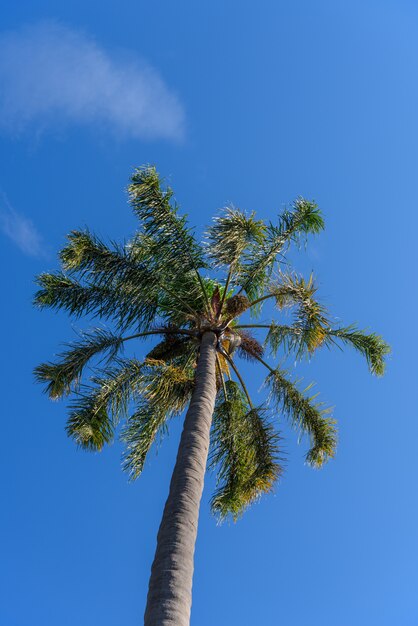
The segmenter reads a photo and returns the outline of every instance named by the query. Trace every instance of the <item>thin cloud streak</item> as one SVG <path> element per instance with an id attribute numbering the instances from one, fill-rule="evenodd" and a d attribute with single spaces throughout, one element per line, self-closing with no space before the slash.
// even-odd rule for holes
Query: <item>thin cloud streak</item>
<path id="1" fill-rule="evenodd" d="M 16 133 L 33 126 L 42 130 L 70 123 L 99 126 L 122 137 L 150 139 L 159 138 L 179 140 L 184 136 L 184 110 L 176 95 L 168 88 L 155 70 L 139 60 L 123 60 L 111 55 L 90 37 L 55 22 L 42 22 L 0 35 L 0 126 L 4 131 Z"/>
<path id="2" fill-rule="evenodd" d="M 42 239 L 32 221 L 23 215 L 14 210 L 8 201 L 4 193 L 1 194 L 0 215 L 0 230 L 5 235 L 26 255 L 34 257 L 42 257 L 46 256 Z"/>

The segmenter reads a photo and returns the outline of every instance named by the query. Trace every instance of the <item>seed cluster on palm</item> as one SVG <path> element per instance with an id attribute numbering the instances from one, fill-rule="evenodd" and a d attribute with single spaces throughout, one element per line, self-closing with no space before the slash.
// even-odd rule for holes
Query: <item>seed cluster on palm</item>
<path id="1" fill-rule="evenodd" d="M 215 218 L 202 243 L 198 243 L 173 199 L 172 191 L 164 186 L 154 167 L 145 166 L 134 171 L 129 188 L 130 203 L 139 221 L 139 230 L 126 245 L 107 244 L 87 230 L 70 232 L 67 245 L 60 251 L 61 271 L 39 275 L 35 303 L 41 308 L 63 309 L 76 318 L 84 316 L 101 320 L 101 326 L 80 333 L 80 338 L 59 354 L 57 360 L 40 365 L 35 370 L 37 380 L 46 384 L 46 391 L 54 399 L 71 394 L 67 433 L 83 448 L 97 451 L 112 440 L 121 421 L 120 435 L 126 443 L 124 465 L 134 479 L 140 475 L 148 452 L 157 436 L 166 430 L 170 417 L 181 414 L 192 399 L 201 338 L 208 331 L 216 335 L 216 401 L 212 424 L 210 465 L 217 470 L 218 486 L 211 505 L 220 516 L 237 516 L 261 494 L 270 491 L 281 473 L 277 415 L 285 415 L 300 434 L 306 434 L 311 442 L 305 460 L 316 468 L 335 455 L 337 439 L 336 425 L 329 411 L 308 388 L 302 389 L 281 366 L 272 365 L 271 357 L 300 359 L 324 346 L 349 344 L 365 357 L 372 373 L 382 375 L 388 347 L 380 336 L 349 326 L 335 326 L 323 306 L 317 301 L 315 280 L 297 275 L 284 261 L 287 248 L 324 229 L 323 219 L 317 205 L 299 197 L 279 218 L 277 224 L 266 223 L 235 208 L 226 208 Z M 240 358 L 266 369 L 266 393 L 262 400 L 251 398 L 238 365 Z M 278 318 L 262 325 L 248 318 L 259 316 L 265 302 L 274 302 Z M 136 343 L 141 357 L 125 357 L 123 349 L 127 342 Z M 291 323 L 282 323 L 279 313 L 286 308 L 292 309 Z M 149 350 L 148 341 L 155 336 L 157 343 Z M 82 377 L 90 364 L 87 380 Z"/>

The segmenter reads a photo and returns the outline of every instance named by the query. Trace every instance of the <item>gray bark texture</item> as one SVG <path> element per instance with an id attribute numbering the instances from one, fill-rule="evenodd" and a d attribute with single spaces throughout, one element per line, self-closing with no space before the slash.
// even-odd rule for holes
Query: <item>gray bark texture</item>
<path id="1" fill-rule="evenodd" d="M 197 531 L 200 502 L 202 494 L 208 453 L 211 424 L 216 394 L 216 335 L 211 332 L 205 332 L 202 338 L 196 373 L 196 384 L 185 420 L 170 488 L 157 538 L 157 546 L 151 573 L 144 622 L 145 626 L 189 626 L 190 620 L 192 581 L 194 565 L 194 554 Z"/>

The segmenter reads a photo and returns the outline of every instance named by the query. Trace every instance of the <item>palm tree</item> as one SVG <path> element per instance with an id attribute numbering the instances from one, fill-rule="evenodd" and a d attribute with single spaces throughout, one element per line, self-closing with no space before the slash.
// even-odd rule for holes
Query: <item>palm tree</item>
<path id="1" fill-rule="evenodd" d="M 300 198 L 279 219 L 277 225 L 266 223 L 233 207 L 225 208 L 208 229 L 204 243 L 199 245 L 173 200 L 171 189 L 165 187 L 153 166 L 135 169 L 129 188 L 130 201 L 141 227 L 126 245 L 107 244 L 87 230 L 70 232 L 67 245 L 60 251 L 61 271 L 40 274 L 35 302 L 41 308 L 63 309 L 76 318 L 85 315 L 112 323 L 112 331 L 103 326 L 80 333 L 80 339 L 67 346 L 56 361 L 37 366 L 36 379 L 44 384 L 51 399 L 72 395 L 66 431 L 82 449 L 98 451 L 113 440 L 119 422 L 125 421 L 119 435 L 126 443 L 124 466 L 134 480 L 141 474 L 148 451 L 158 435 L 165 432 L 169 419 L 188 407 L 169 492 L 158 535 L 156 552 L 151 574 L 145 618 L 145 626 L 189 625 L 194 552 L 199 510 L 210 444 L 210 466 L 217 469 L 218 484 L 211 502 L 213 511 L 222 518 L 230 515 L 235 519 L 262 494 L 270 492 L 281 473 L 279 437 L 273 421 L 278 413 L 286 415 L 299 434 L 307 434 L 310 443 L 305 462 L 319 468 L 335 454 L 337 440 L 336 427 L 329 410 L 307 388 L 302 391 L 281 366 L 271 365 L 265 353 L 299 360 L 314 353 L 320 346 L 350 345 L 365 357 L 371 372 L 381 376 L 388 347 L 381 337 L 352 326 L 335 326 L 323 306 L 316 299 L 316 288 L 313 278 L 305 279 L 289 268 L 283 257 L 291 244 L 299 245 L 307 236 L 322 231 L 324 223 L 317 205 Z M 237 364 L 236 356 L 267 369 L 268 398 L 254 405 Z M 270 300 L 279 312 L 289 308 L 293 316 L 290 323 L 254 323 L 255 319 Z M 138 345 L 154 336 L 159 341 L 139 359 L 123 355 L 126 342 Z M 81 381 L 86 367 L 91 365 L 88 383 Z M 253 333 L 264 333 L 262 344 Z"/>

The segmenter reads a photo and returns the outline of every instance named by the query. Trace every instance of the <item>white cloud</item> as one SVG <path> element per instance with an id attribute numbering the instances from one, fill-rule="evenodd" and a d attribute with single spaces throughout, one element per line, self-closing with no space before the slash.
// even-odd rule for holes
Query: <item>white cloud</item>
<path id="1" fill-rule="evenodd" d="M 183 133 L 184 115 L 182 106 L 175 94 L 169 90 L 155 70 L 138 60 L 123 60 L 111 55 L 91 38 L 54 22 L 43 22 L 0 35 L 0 124 L 5 131 L 17 132 L 34 125 L 38 128 L 48 128 L 65 123 L 98 124 L 119 135 L 138 138 L 159 138 L 180 139 Z"/>
<path id="2" fill-rule="evenodd" d="M 41 257 L 45 255 L 42 240 L 34 225 L 31 220 L 15 211 L 8 201 L 5 195 L 2 193 L 2 201 L 0 207 L 0 230 L 19 247 L 22 252 L 30 256 Z"/>

